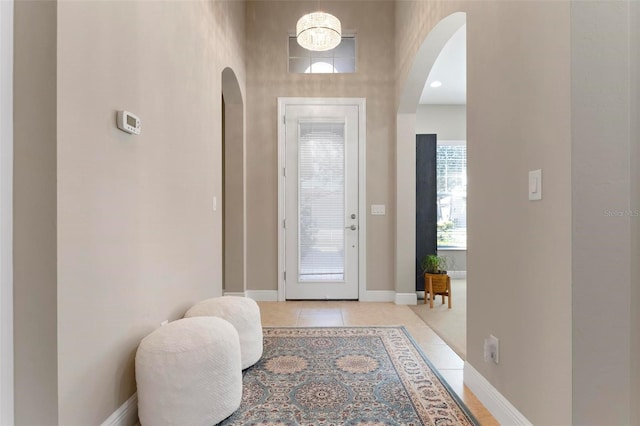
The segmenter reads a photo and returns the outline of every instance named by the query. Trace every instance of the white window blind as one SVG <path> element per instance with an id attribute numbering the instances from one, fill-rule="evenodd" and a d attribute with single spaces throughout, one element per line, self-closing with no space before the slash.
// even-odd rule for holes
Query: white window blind
<path id="1" fill-rule="evenodd" d="M 437 229 L 438 249 L 466 249 L 466 210 L 467 168 L 466 145 L 439 145 L 437 147 L 437 200 L 438 206 Z"/>
<path id="2" fill-rule="evenodd" d="M 298 206 L 299 248 L 299 281 L 343 281 L 345 264 L 344 254 L 345 212 L 345 122 L 308 122 L 300 121 L 299 126 L 298 155 L 299 202 Z"/>

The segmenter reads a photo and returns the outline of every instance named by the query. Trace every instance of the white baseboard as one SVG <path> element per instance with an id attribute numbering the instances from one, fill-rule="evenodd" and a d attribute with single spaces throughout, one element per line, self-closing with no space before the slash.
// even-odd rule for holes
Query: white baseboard
<path id="1" fill-rule="evenodd" d="M 360 296 L 359 301 L 364 302 L 395 302 L 395 291 L 366 291 Z"/>
<path id="2" fill-rule="evenodd" d="M 278 301 L 278 290 L 246 290 L 246 296 L 256 301 L 271 301 L 275 302 Z"/>
<path id="3" fill-rule="evenodd" d="M 359 299 L 359 301 L 366 302 L 395 302 L 396 304 L 417 304 L 414 293 L 401 294 L 402 297 L 399 299 L 395 291 L 384 291 L 382 290 L 378 291 L 374 290 L 372 291 L 365 291 Z M 247 290 L 245 293 L 246 296 L 256 301 L 278 301 L 278 294 L 277 290 Z M 239 293 L 229 293 L 225 292 L 224 295 L 242 295 Z M 403 300 L 399 303 L 398 300 Z"/>
<path id="4" fill-rule="evenodd" d="M 501 425 L 519 425 L 532 426 L 532 423 L 523 415 L 488 381 L 473 367 L 467 362 L 464 363 L 464 383 L 475 395 L 480 401 Z"/>
<path id="5" fill-rule="evenodd" d="M 395 295 L 395 299 L 394 301 L 396 305 L 417 305 L 417 296 L 415 292 L 411 292 L 413 293 L 396 293 Z"/>
<path id="6" fill-rule="evenodd" d="M 103 422 L 100 426 L 135 426 L 138 422 L 138 402 L 137 393 L 135 393 Z"/>
<path id="7" fill-rule="evenodd" d="M 363 302 L 394 302 L 400 305 L 417 305 L 417 300 L 416 293 L 396 293 L 395 291 L 373 290 L 371 291 L 364 291 L 366 292 L 358 299 Z M 247 290 L 244 294 L 245 296 L 257 301 L 278 301 L 278 290 Z M 224 292 L 225 295 L 244 295 L 240 293 L 239 293 Z"/>
<path id="8" fill-rule="evenodd" d="M 230 292 L 224 291 L 223 294 L 225 296 L 233 296 L 242 297 L 246 297 L 246 292 Z"/>

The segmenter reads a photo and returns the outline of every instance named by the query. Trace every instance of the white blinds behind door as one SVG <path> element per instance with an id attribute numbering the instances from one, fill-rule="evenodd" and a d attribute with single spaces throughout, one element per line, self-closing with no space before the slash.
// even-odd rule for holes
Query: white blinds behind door
<path id="1" fill-rule="evenodd" d="M 298 157 L 298 178 L 299 192 L 298 216 L 299 240 L 298 267 L 300 281 L 344 281 L 345 263 L 345 122 L 308 122 L 300 121 L 299 126 Z"/>

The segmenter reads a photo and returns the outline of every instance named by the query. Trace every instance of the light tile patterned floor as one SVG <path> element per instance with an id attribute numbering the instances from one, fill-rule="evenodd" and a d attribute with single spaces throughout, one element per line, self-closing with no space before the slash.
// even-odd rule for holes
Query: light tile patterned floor
<path id="1" fill-rule="evenodd" d="M 406 328 L 422 349 L 428 358 L 454 390 L 461 398 L 482 425 L 498 425 L 498 423 L 463 383 L 463 360 L 412 311 L 406 306 L 388 303 L 341 302 L 325 301 L 317 302 L 259 302 L 263 326 L 349 326 L 402 325 Z"/>

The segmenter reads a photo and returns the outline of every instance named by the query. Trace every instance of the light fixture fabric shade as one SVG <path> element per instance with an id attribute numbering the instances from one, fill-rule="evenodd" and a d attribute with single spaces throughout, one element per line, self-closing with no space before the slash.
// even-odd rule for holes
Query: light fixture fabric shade
<path id="1" fill-rule="evenodd" d="M 333 49 L 340 44 L 341 38 L 341 24 L 338 18 L 330 14 L 323 12 L 314 12 L 303 16 L 298 20 L 296 28 L 296 35 L 298 44 L 304 48 L 313 51 L 324 51 Z"/>

